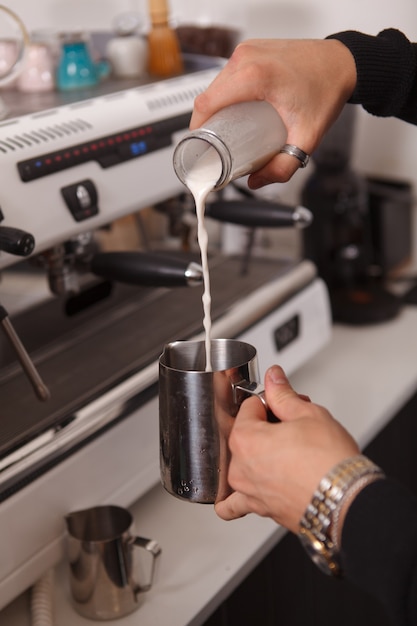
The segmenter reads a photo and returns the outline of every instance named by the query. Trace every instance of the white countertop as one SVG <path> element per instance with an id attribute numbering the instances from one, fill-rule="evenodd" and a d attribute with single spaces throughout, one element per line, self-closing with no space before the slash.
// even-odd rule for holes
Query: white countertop
<path id="1" fill-rule="evenodd" d="M 158 540 L 162 547 L 161 563 L 154 588 L 146 594 L 139 610 L 127 617 L 106 623 L 123 626 L 154 626 L 165 623 L 171 626 L 196 626 L 202 623 L 284 534 L 284 530 L 269 520 L 251 516 L 241 520 L 226 523 L 217 518 L 211 506 L 185 503 L 170 496 L 158 485 L 132 507 L 138 533 Z M 417 307 L 406 307 L 395 320 L 373 326 L 355 327 L 336 325 L 330 343 L 317 355 L 291 376 L 291 382 L 299 392 L 309 394 L 313 401 L 324 405 L 347 427 L 364 447 L 373 438 L 408 400 L 417 388 Z M 57 626 L 83 626 L 93 623 L 76 615 L 69 603 L 65 568 L 61 567 L 56 573 L 55 606 Z M 27 593 L 0 612 L 0 623 L 10 626 L 30 626 Z"/>

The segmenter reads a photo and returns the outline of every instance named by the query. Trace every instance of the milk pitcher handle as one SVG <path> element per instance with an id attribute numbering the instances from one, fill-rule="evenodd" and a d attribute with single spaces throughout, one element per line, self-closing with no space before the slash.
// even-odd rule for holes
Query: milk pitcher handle
<path id="1" fill-rule="evenodd" d="M 138 585 L 136 586 L 135 593 L 139 593 L 145 592 L 151 589 L 154 580 L 156 567 L 157 559 L 161 553 L 161 547 L 155 540 L 142 537 L 138 536 L 132 536 L 131 541 L 132 545 L 136 547 L 142 548 L 146 550 L 150 553 L 152 560 L 149 578 L 148 582 L 146 584 Z"/>
<path id="2" fill-rule="evenodd" d="M 269 407 L 265 397 L 265 390 L 263 385 L 254 381 L 250 382 L 246 380 L 242 380 L 237 383 L 233 383 L 233 392 L 235 400 L 239 405 L 243 400 L 252 395 L 258 397 L 264 406 L 267 416 L 267 422 L 276 423 L 280 421 L 272 412 Z"/>

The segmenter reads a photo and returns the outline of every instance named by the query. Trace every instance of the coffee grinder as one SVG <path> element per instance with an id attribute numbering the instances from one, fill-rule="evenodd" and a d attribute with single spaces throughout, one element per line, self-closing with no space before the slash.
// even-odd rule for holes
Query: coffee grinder
<path id="1" fill-rule="evenodd" d="M 312 156 L 315 168 L 302 190 L 302 204 L 310 209 L 314 217 L 310 227 L 302 232 L 304 256 L 316 264 L 319 274 L 325 281 L 329 289 L 333 320 L 351 324 L 375 323 L 394 317 L 400 308 L 400 301 L 384 289 L 381 276 L 375 269 L 367 183 L 366 179 L 354 171 L 350 165 L 354 136 L 356 112 L 355 106 L 348 104 Z"/>

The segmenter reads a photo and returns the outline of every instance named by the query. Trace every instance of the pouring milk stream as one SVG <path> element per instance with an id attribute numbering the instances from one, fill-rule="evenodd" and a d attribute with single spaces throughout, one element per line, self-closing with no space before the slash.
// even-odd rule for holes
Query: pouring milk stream
<path id="1" fill-rule="evenodd" d="M 209 273 L 207 256 L 208 238 L 204 222 L 205 202 L 210 191 L 220 189 L 233 179 L 246 175 L 259 169 L 278 153 L 285 143 L 287 136 L 287 131 L 279 114 L 270 104 L 264 101 L 244 102 L 228 106 L 214 114 L 203 127 L 189 132 L 178 144 L 174 153 L 174 168 L 178 177 L 186 186 L 194 197 L 198 222 L 197 236 L 201 252 L 201 260 L 203 269 L 204 291 L 203 297 L 206 358 L 206 371 L 211 371 L 211 303 Z"/>
<path id="2" fill-rule="evenodd" d="M 197 229 L 197 236 L 201 254 L 201 262 L 203 270 L 203 279 L 204 289 L 202 301 L 204 314 L 203 323 L 205 334 L 206 364 L 206 371 L 212 371 L 211 358 L 211 298 L 210 281 L 208 263 L 208 235 L 205 223 L 205 202 L 208 195 L 213 189 L 220 176 L 222 167 L 218 154 L 213 150 L 207 150 L 196 162 L 189 172 L 186 179 L 186 184 L 193 196 L 195 201 L 198 228 Z"/>

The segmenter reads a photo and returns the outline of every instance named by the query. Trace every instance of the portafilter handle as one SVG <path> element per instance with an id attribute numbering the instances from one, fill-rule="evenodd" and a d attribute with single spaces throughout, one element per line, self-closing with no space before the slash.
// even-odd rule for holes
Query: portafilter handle
<path id="1" fill-rule="evenodd" d="M 154 287 L 171 287 L 194 286 L 201 284 L 203 279 L 202 269 L 200 265 L 194 262 L 185 261 L 176 257 L 158 253 L 146 252 L 105 252 L 95 254 L 90 261 L 89 268 L 92 273 L 107 279 L 134 285 Z"/>
<path id="2" fill-rule="evenodd" d="M 273 202 L 255 199 L 244 200 L 216 201 L 206 204 L 206 216 L 221 222 L 225 222 L 248 227 L 270 227 L 274 228 L 293 227 L 304 228 L 310 225 L 312 221 L 312 213 L 306 208 L 302 206 L 295 207 Z"/>

